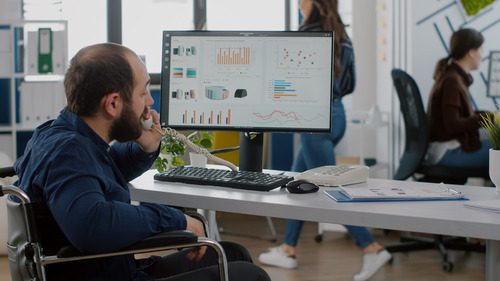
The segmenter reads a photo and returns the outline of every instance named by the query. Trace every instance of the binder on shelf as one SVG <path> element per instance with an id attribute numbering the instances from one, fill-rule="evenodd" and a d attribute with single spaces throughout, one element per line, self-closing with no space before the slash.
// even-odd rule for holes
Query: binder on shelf
<path id="1" fill-rule="evenodd" d="M 32 127 L 34 128 L 43 123 L 44 121 L 44 115 L 47 107 L 50 106 L 50 99 L 46 100 L 47 84 L 44 82 L 40 83 L 33 83 L 31 89 L 31 94 L 33 102 L 33 122 Z"/>
<path id="2" fill-rule="evenodd" d="M 34 102 L 32 94 L 33 92 L 32 88 L 31 83 L 25 83 L 21 83 L 20 90 L 20 119 L 21 119 L 20 123 L 21 127 L 26 128 L 30 128 L 34 127 L 34 115 L 35 115 L 33 106 Z"/>
<path id="3" fill-rule="evenodd" d="M 10 123 L 10 109 L 10 83 L 9 79 L 0 79 L 0 125 L 9 125 Z"/>
<path id="4" fill-rule="evenodd" d="M 11 42 L 10 31 L 9 26 L 1 25 L 0 26 L 0 76 L 5 78 L 10 77 L 12 69 L 11 61 L 12 53 Z"/>
<path id="5" fill-rule="evenodd" d="M 64 31 L 50 30 L 49 36 L 41 36 L 40 31 L 44 34 L 48 32 L 48 28 L 42 28 L 37 32 L 28 31 L 27 40 L 28 41 L 27 48 L 27 75 L 53 74 L 56 75 L 64 75 L 66 62 L 67 59 L 63 47 L 67 45 L 66 40 L 66 35 Z"/>
<path id="6" fill-rule="evenodd" d="M 377 202 L 400 201 L 427 201 L 450 200 L 468 200 L 462 193 L 442 184 L 443 185 L 421 186 L 391 187 L 368 187 L 364 185 L 360 186 L 343 186 L 336 188 L 325 190 L 326 195 L 338 202 Z"/>
<path id="7" fill-rule="evenodd" d="M 66 102 L 64 93 L 63 82 L 61 81 L 44 81 L 42 82 L 25 82 L 21 84 L 21 126 L 25 129 L 33 129 L 39 125 L 49 120 L 56 118 L 61 109 L 64 107 Z"/>
<path id="8" fill-rule="evenodd" d="M 34 21 L 6 17 L 0 25 L 0 134 L 9 135 L 10 138 L 0 137 L 0 150 L 8 149 L 14 159 L 22 154 L 27 141 L 31 137 L 32 131 L 35 127 L 49 119 L 53 119 L 60 111 L 66 102 L 62 85 L 62 80 L 67 64 L 67 21 L 61 20 Z M 3 0 L 0 3 L 0 12 L 11 11 L 10 7 L 15 7 L 21 9 L 21 1 L 13 0 L 7 0 L 7 9 L 2 9 Z M 42 87 L 36 90 L 35 85 L 26 85 L 30 82 L 53 82 L 44 85 L 38 84 Z M 17 13 L 6 13 L 10 15 Z M 15 104 L 11 104 L 14 99 Z"/>
<path id="9" fill-rule="evenodd" d="M 52 106 L 50 117 L 49 119 L 56 119 L 62 109 L 66 106 L 67 102 L 66 101 L 66 96 L 64 90 L 64 84 L 61 82 L 57 83 L 54 83 L 53 86 L 52 93 L 53 93 L 52 97 L 53 101 Z"/>

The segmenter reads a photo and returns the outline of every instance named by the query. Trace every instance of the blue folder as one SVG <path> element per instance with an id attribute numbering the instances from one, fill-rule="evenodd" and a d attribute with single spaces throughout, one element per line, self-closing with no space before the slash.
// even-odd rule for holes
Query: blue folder
<path id="1" fill-rule="evenodd" d="M 447 201 L 470 200 L 465 197 L 460 197 L 438 198 L 435 197 L 431 198 L 424 198 L 426 197 L 420 198 L 411 197 L 399 198 L 371 198 L 355 199 L 351 198 L 339 188 L 332 188 L 324 191 L 326 195 L 338 202 L 341 203 L 364 202 L 390 202 L 413 201 Z"/>

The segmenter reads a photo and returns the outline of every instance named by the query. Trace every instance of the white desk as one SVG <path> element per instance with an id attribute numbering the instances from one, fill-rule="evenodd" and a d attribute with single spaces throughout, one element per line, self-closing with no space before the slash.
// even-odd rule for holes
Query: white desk
<path id="1" fill-rule="evenodd" d="M 322 191 L 310 194 L 290 194 L 284 189 L 267 192 L 248 191 L 221 187 L 191 185 L 176 183 L 156 182 L 153 178 L 156 170 L 150 170 L 130 183 L 130 188 L 133 200 L 147 202 L 153 202 L 178 206 L 236 213 L 323 222 L 355 225 L 407 231 L 480 238 L 487 240 L 486 264 L 485 281 L 500 280 L 500 214 L 466 207 L 462 201 L 389 202 L 365 203 L 338 203 L 326 196 Z M 457 190 L 464 192 L 467 198 L 474 200 L 482 200 L 500 198 L 493 188 L 458 186 L 452 186 Z M 363 185 L 380 184 L 397 187 L 401 186 L 429 184 L 413 182 L 371 179 Z"/>

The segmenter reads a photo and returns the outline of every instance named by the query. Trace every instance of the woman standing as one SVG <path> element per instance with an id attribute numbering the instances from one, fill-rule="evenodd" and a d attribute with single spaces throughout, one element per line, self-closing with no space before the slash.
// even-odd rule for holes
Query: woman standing
<path id="1" fill-rule="evenodd" d="M 341 100 L 343 96 L 353 92 L 355 85 L 355 77 L 354 54 L 352 44 L 346 32 L 345 27 L 338 13 L 338 0 L 300 0 L 300 8 L 304 19 L 299 31 L 334 31 L 334 81 L 332 107 L 332 129 L 330 133 L 324 134 L 301 134 L 301 146 L 292 166 L 293 171 L 299 172 L 325 165 L 336 165 L 334 148 L 344 135 L 346 127 L 346 119 L 344 107 Z M 392 257 L 381 245 L 376 242 L 367 228 L 346 225 L 348 232 L 354 239 L 359 247 L 363 249 L 364 254 L 362 267 L 360 272 L 353 277 L 355 281 L 368 280 L 374 273 Z M 298 267 L 295 251 L 304 221 L 288 220 L 284 241 L 281 246 L 273 248 L 259 256 L 260 263 L 286 268 L 294 268 Z"/>

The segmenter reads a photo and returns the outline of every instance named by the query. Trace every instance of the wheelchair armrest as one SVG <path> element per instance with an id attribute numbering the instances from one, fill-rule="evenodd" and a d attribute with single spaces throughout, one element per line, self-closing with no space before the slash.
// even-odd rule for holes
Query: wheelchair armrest
<path id="1" fill-rule="evenodd" d="M 173 231 L 161 233 L 147 238 L 141 241 L 130 246 L 116 251 L 117 254 L 120 253 L 138 252 L 154 248 L 169 247 L 177 247 L 181 248 L 185 245 L 190 245 L 198 242 L 198 237 L 191 232 L 182 230 L 177 231 Z M 89 255 L 93 256 L 96 254 L 91 254 L 83 253 L 78 250 L 74 247 L 69 245 L 60 249 L 57 253 L 57 258 L 62 258 L 83 257 Z M 113 255 L 113 253 L 109 253 L 107 254 Z"/>
<path id="2" fill-rule="evenodd" d="M 135 244 L 115 252 L 108 253 L 92 254 L 81 253 L 75 248 L 71 246 L 67 246 L 60 249 L 56 256 L 47 257 L 43 257 L 40 262 L 44 265 L 90 259 L 131 254 L 136 254 L 155 251 L 203 246 L 208 246 L 217 251 L 220 281 L 228 281 L 227 258 L 223 248 L 218 242 L 209 239 L 205 237 L 198 237 L 190 231 L 172 231 L 158 234 L 147 238 Z"/>
<path id="3" fill-rule="evenodd" d="M 205 237 L 209 237 L 208 236 L 209 227 L 207 219 L 204 216 L 197 212 L 188 210 L 189 211 L 185 211 L 185 214 L 198 220 L 203 224 L 204 229 Z"/>
<path id="4" fill-rule="evenodd" d="M 16 175 L 15 171 L 12 165 L 7 167 L 1 167 L 0 170 L 0 178 L 11 177 Z"/>
<path id="5" fill-rule="evenodd" d="M 193 233 L 189 231 L 181 230 L 173 231 L 161 233 L 147 238 L 131 246 L 124 249 L 125 250 L 138 250 L 146 248 L 151 248 L 155 247 L 168 246 L 183 245 L 193 243 L 198 243 L 198 237 Z"/>

